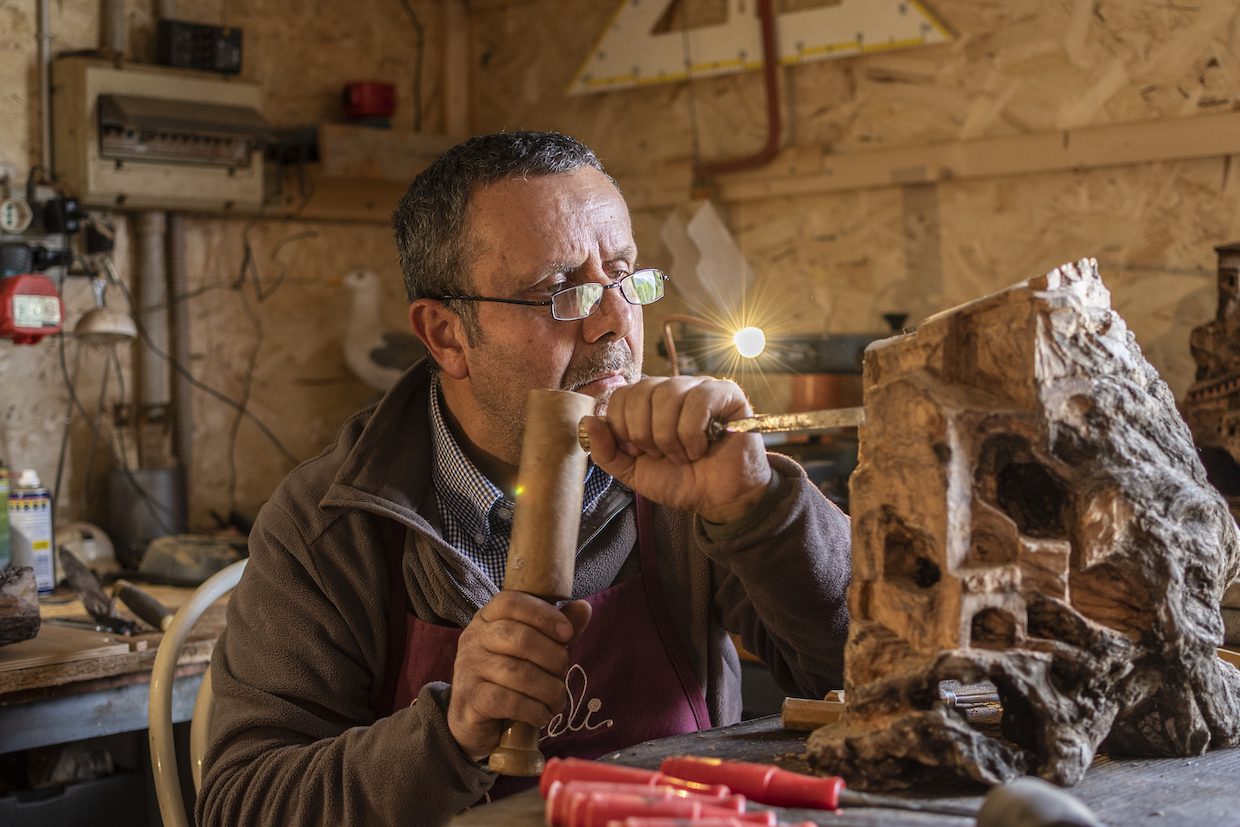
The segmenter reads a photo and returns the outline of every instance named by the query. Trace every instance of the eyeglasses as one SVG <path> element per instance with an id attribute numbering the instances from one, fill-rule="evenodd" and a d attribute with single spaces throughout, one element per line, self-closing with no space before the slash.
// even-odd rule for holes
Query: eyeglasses
<path id="1" fill-rule="evenodd" d="M 462 295 L 445 295 L 427 298 L 439 300 L 479 301 L 532 306 L 550 306 L 553 318 L 557 320 L 570 321 L 586 318 L 598 309 L 607 290 L 618 288 L 622 297 L 631 305 L 648 305 L 662 298 L 665 292 L 664 282 L 670 277 L 658 269 L 648 268 L 626 274 L 608 284 L 590 282 L 566 287 L 553 293 L 548 300 L 525 300 Z"/>

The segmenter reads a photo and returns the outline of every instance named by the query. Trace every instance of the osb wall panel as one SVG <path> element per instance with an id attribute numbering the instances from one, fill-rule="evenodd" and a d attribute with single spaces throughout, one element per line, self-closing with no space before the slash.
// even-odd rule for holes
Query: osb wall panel
<path id="1" fill-rule="evenodd" d="M 1105 170 L 953 183 L 937 186 L 934 217 L 938 224 L 940 262 L 921 260 L 904 235 L 902 191 L 894 188 L 816 197 L 746 202 L 732 206 L 733 228 L 743 249 L 766 267 L 755 297 L 768 306 L 777 306 L 769 294 L 778 295 L 786 307 L 775 314 L 778 330 L 861 332 L 885 330 L 882 313 L 906 312 L 911 322 L 1030 277 L 1071 259 L 1094 255 L 1116 304 L 1148 356 L 1181 397 L 1195 370 L 1186 342 L 1190 328 L 1213 316 L 1216 293 L 1214 243 L 1240 233 L 1240 191 L 1223 158 Z"/>
<path id="2" fill-rule="evenodd" d="M 894 187 L 725 205 L 730 226 L 759 275 L 750 303 L 771 308 L 773 329 L 794 331 L 862 332 L 886 330 L 881 313 L 900 310 L 916 320 L 1080 256 L 1097 255 L 1116 304 L 1157 368 L 1181 396 L 1192 378 L 1188 331 L 1214 315 L 1214 245 L 1240 239 L 1240 196 L 1227 158 L 900 188 Z M 957 36 L 950 44 L 815 63 L 781 70 L 784 144 L 850 152 L 1172 117 L 1189 117 L 1233 108 L 1240 79 L 1240 9 L 1230 0 L 1174 4 L 1097 0 L 939 0 L 928 4 Z M 657 162 L 753 153 L 765 140 L 764 101 L 758 73 L 577 97 L 562 93 L 613 11 L 614 3 L 585 0 L 480 0 L 474 4 L 475 126 L 481 129 L 550 128 L 574 133 L 592 145 L 624 185 L 625 170 L 640 171 Z M 657 231 L 666 211 L 650 210 L 635 221 L 645 260 L 666 265 Z M 715 13 L 711 0 L 682 0 L 678 16 L 690 25 Z M 761 382 L 764 400 L 780 394 L 782 378 Z M 664 302 L 649 315 L 658 320 L 675 306 Z"/>
<path id="3" fill-rule="evenodd" d="M 250 359 L 257 353 L 247 408 L 268 425 L 297 461 L 314 455 L 331 440 L 343 419 L 375 395 L 347 371 L 340 348 L 348 311 L 347 294 L 327 281 L 355 267 L 373 268 L 384 277 L 385 324 L 402 328 L 402 289 L 389 229 L 379 225 L 348 225 L 189 216 L 186 221 L 189 266 L 190 368 L 196 378 L 234 400 L 242 398 Z M 275 127 L 301 126 L 339 118 L 339 90 L 346 80 L 380 79 L 396 84 L 398 127 L 411 128 L 415 53 L 412 27 L 399 2 L 361 0 L 346 4 L 281 0 L 181 1 L 178 18 L 240 26 L 245 38 L 243 79 L 263 86 L 264 114 Z M 292 465 L 249 421 L 242 421 L 232 437 L 235 409 L 195 390 L 191 517 L 196 525 L 210 524 L 210 512 L 225 513 L 231 505 L 252 514 Z M 0 340 L 0 454 L 14 467 L 35 467 L 48 482 L 54 479 L 68 397 L 53 339 L 38 346 L 21 348 Z M 34 1 L 0 3 L 0 76 L 13 80 L 0 87 L 0 159 L 18 163 L 21 176 L 38 157 L 37 10 Z M 102 519 L 104 462 L 98 458 L 88 479 L 91 433 L 79 415 L 71 431 L 68 469 L 59 505 L 61 516 Z M 423 130 L 438 131 L 443 124 L 439 2 L 410 0 L 427 33 L 422 75 Z M 51 4 L 55 52 L 98 46 L 98 0 L 66 0 Z M 128 4 L 129 57 L 142 62 L 153 56 L 151 1 Z M 103 377 L 104 353 L 84 350 L 77 385 L 83 404 L 94 414 Z M 87 284 L 75 278 L 64 288 L 70 327 L 92 303 Z M 132 285 L 129 217 L 117 212 L 118 248 L 116 259 L 122 278 Z M 284 280 L 263 302 L 257 299 L 254 273 L 237 287 L 246 237 L 265 293 Z M 228 454 L 236 457 L 235 484 L 229 485 Z M 125 297 L 113 289 L 108 303 L 123 309 Z M 107 393 L 109 404 L 118 399 L 114 374 Z M 121 347 L 121 361 L 128 372 L 131 354 Z M 105 439 L 116 438 L 104 424 Z M 66 350 L 72 364 L 74 342 Z"/>
<path id="4" fill-rule="evenodd" d="M 777 330 L 867 331 L 884 329 L 879 313 L 900 309 L 917 318 L 1081 255 L 1098 255 L 1118 307 L 1178 394 L 1191 378 L 1187 331 L 1213 314 L 1213 244 L 1240 238 L 1240 210 L 1229 166 L 1221 159 L 733 204 L 723 210 L 760 277 L 750 302 L 770 308 Z M 958 36 L 949 45 L 783 69 L 785 144 L 856 150 L 1202 113 L 1234 106 L 1240 22 L 1233 2 L 1218 0 L 1189 4 L 943 0 L 932 5 Z M 390 326 L 400 326 L 400 292 L 387 229 L 259 221 L 248 231 L 252 254 L 268 286 L 283 269 L 287 281 L 263 303 L 247 289 L 258 325 L 248 317 L 235 288 L 247 220 L 189 219 L 191 290 L 222 284 L 191 299 L 192 371 L 233 399 L 241 396 L 248 360 L 258 345 L 250 405 L 299 459 L 311 455 L 330 439 L 340 419 L 370 396 L 344 369 L 339 348 L 346 302 L 325 280 L 354 266 L 370 266 L 385 276 Z M 761 81 L 752 74 L 569 99 L 562 92 L 613 9 L 606 0 L 474 0 L 471 10 L 475 129 L 556 128 L 583 136 L 620 175 L 658 161 L 721 157 L 755 150 L 765 138 Z M 414 38 L 398 3 L 368 0 L 347 4 L 204 0 L 180 5 L 182 18 L 241 25 L 247 34 L 245 78 L 263 84 L 267 118 L 282 127 L 334 117 L 339 84 L 349 78 L 378 77 L 397 84 L 400 126 L 410 118 Z M 24 349 L 0 342 L 0 454 L 53 477 L 67 400 L 56 350 L 49 344 Z M 34 1 L 0 5 L 0 131 L 0 158 L 26 167 L 38 155 Z M 193 482 L 195 517 L 229 507 L 227 462 L 234 411 L 196 392 Z M 289 464 L 247 421 L 237 431 L 237 504 L 249 510 L 268 495 Z M 97 44 L 97 2 L 67 0 L 52 5 L 56 50 L 88 48 Z M 424 129 L 442 125 L 437 2 L 415 0 L 428 37 L 423 77 Z M 648 210 L 633 217 L 646 262 L 668 264 L 658 234 L 665 212 Z M 135 58 L 150 58 L 150 1 L 130 3 L 130 51 Z M 690 310 L 674 296 L 649 312 L 647 357 L 652 371 L 662 369 L 653 346 L 665 314 Z M 79 387 L 92 411 L 102 376 L 100 353 L 83 355 Z M 786 378 L 770 377 L 749 389 L 758 407 L 775 408 L 785 398 Z M 84 467 L 90 433 L 79 424 L 72 431 L 70 468 Z M 66 288 L 70 324 L 90 305 L 84 284 Z M 691 24 L 713 13 L 707 0 L 688 0 L 680 13 Z M 119 266 L 128 280 L 127 224 L 121 216 Z M 65 505 L 87 488 L 78 468 Z"/>
<path id="5" fill-rule="evenodd" d="M 252 358 L 254 363 L 247 409 L 270 428 L 298 461 L 317 454 L 349 414 L 364 405 L 374 393 L 352 376 L 345 366 L 341 348 L 350 306 L 346 290 L 327 281 L 359 266 L 375 269 L 383 276 L 387 327 L 401 328 L 399 273 L 389 253 L 390 233 L 381 226 L 259 222 L 249 228 L 248 237 L 254 268 L 240 273 L 246 231 L 230 222 L 204 221 L 191 223 L 189 258 L 202 264 L 191 269 L 190 291 L 209 290 L 191 304 L 192 370 L 197 378 L 237 401 L 243 396 Z M 246 510 L 263 501 L 292 465 L 249 419 L 236 424 L 237 410 L 203 393 L 194 393 L 196 441 L 193 460 L 196 503 L 219 509 L 229 506 L 230 453 L 235 464 L 235 502 Z M 236 427 L 235 450 L 231 432 Z"/>

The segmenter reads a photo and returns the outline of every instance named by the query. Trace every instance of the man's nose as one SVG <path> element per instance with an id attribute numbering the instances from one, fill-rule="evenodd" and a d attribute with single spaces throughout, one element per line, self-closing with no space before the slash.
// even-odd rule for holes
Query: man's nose
<path id="1" fill-rule="evenodd" d="M 593 342 L 610 336 L 619 339 L 628 335 L 632 326 L 634 313 L 641 310 L 627 302 L 617 286 L 603 291 L 599 307 L 583 321 L 583 336 L 587 342 Z"/>

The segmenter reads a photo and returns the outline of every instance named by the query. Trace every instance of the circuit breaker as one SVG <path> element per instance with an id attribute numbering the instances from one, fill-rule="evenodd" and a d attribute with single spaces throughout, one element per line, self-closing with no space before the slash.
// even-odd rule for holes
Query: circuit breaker
<path id="1" fill-rule="evenodd" d="M 260 207 L 263 199 L 263 145 L 270 131 L 260 112 L 261 92 L 259 86 L 221 77 L 163 67 L 124 64 L 119 68 L 111 62 L 81 57 L 59 58 L 53 65 L 53 143 L 55 174 L 87 207 L 210 211 L 251 211 Z"/>

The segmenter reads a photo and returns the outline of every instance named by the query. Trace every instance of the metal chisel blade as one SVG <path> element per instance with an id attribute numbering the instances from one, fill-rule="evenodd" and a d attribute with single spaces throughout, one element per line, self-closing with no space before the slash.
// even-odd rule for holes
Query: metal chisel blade
<path id="1" fill-rule="evenodd" d="M 726 422 L 712 421 L 707 430 L 708 440 L 717 440 L 727 433 L 782 433 L 795 432 L 802 433 L 858 426 L 866 421 L 864 407 L 852 407 L 782 414 L 762 414 Z"/>
<path id="2" fill-rule="evenodd" d="M 716 442 L 728 433 L 787 433 L 791 432 L 806 433 L 858 426 L 865 422 L 865 411 L 863 407 L 849 407 L 783 414 L 764 414 L 728 421 L 713 420 L 707 425 L 706 434 L 709 441 Z M 583 420 L 578 431 L 579 441 L 583 450 L 590 451 L 589 441 L 585 433 Z"/>

